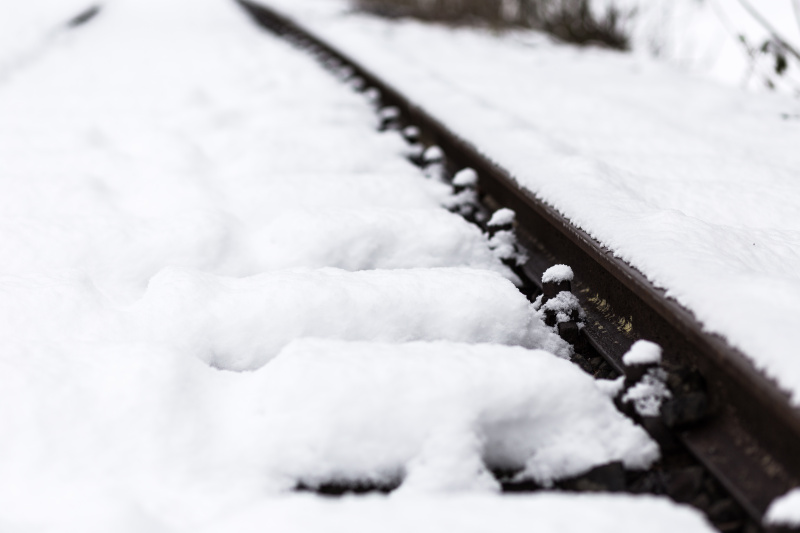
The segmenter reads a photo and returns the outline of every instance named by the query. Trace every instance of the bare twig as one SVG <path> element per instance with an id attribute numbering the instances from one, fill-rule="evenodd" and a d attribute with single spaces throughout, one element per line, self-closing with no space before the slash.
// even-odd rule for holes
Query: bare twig
<path id="1" fill-rule="evenodd" d="M 771 24 L 768 20 L 767 20 L 750 4 L 749 0 L 738 0 L 739 2 L 751 16 L 759 22 L 770 34 L 773 40 L 779 44 L 783 48 L 800 61 L 800 52 L 784 39 Z M 792 5 L 797 9 L 797 4 L 795 0 Z"/>

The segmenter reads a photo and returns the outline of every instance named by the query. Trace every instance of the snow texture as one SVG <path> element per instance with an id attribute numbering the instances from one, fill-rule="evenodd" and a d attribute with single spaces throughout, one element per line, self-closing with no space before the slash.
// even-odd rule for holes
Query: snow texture
<path id="1" fill-rule="evenodd" d="M 777 526 L 800 526 L 800 488 L 797 488 L 774 500 L 768 509 L 765 516 L 765 523 Z"/>
<path id="2" fill-rule="evenodd" d="M 626 366 L 647 365 L 656 365 L 660 364 L 662 355 L 662 350 L 659 345 L 650 341 L 642 340 L 637 340 L 623 356 L 622 361 Z"/>
<path id="3" fill-rule="evenodd" d="M 572 268 L 567 265 L 559 264 L 548 268 L 542 275 L 542 283 L 559 283 L 565 281 L 572 281 L 574 278 L 574 274 Z"/>
<path id="4" fill-rule="evenodd" d="M 233 370 L 255 369 L 265 364 L 293 339 L 305 337 L 401 342 L 420 340 L 443 340 L 514 345 L 547 350 L 562 357 L 568 357 L 570 348 L 540 321 L 532 307 L 512 283 L 493 273 L 470 269 L 413 269 L 409 270 L 348 272 L 335 269 L 305 269 L 274 272 L 243 278 L 227 278 L 189 270 L 165 269 L 152 278 L 143 297 L 132 306 L 122 311 L 126 327 L 141 327 L 140 336 L 196 356 L 218 368 Z"/>
<path id="5" fill-rule="evenodd" d="M 509 172 L 523 186 L 566 216 L 618 257 L 631 265 L 696 316 L 706 330 L 723 336 L 791 394 L 793 403 L 800 405 L 800 360 L 793 357 L 800 296 L 800 186 L 796 177 L 800 162 L 800 100 L 779 94 L 754 93 L 713 83 L 642 55 L 559 45 L 536 33 L 510 32 L 502 36 L 475 29 L 452 29 L 405 20 L 391 21 L 351 13 L 345 0 L 269 0 L 374 71 Z M 774 18 L 781 25 L 795 25 L 789 2 L 780 2 L 788 16 Z M 658 6 L 669 10 L 672 1 L 654 3 L 652 20 L 657 24 Z M 688 27 L 679 16 L 665 28 Z M 757 3 L 765 9 L 778 1 Z M 694 35 L 703 36 L 702 24 Z"/>

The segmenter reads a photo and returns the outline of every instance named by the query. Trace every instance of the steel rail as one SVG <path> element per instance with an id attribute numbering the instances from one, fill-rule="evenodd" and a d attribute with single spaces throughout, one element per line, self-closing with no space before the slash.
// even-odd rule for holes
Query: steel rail
<path id="1" fill-rule="evenodd" d="M 587 314 L 584 333 L 592 347 L 618 370 L 624 373 L 621 357 L 636 339 L 645 338 L 661 344 L 667 364 L 685 366 L 697 371 L 705 379 L 713 415 L 703 422 L 679 427 L 674 434 L 700 463 L 708 469 L 754 521 L 760 523 L 771 500 L 800 485 L 800 410 L 792 406 L 788 395 L 756 368 L 744 354 L 732 347 L 720 336 L 708 333 L 691 313 L 650 283 L 644 275 L 621 260 L 536 195 L 521 188 L 509 172 L 439 120 L 361 64 L 274 9 L 248 0 L 235 0 L 262 27 L 346 65 L 370 87 L 380 90 L 383 105 L 397 107 L 408 121 L 418 127 L 425 143 L 441 147 L 450 162 L 461 168 L 472 167 L 479 175 L 479 191 L 485 201 L 515 210 L 517 235 L 532 254 L 524 269 L 531 279 L 539 279 L 546 268 L 556 263 L 570 264 L 575 272 L 574 290 Z"/>

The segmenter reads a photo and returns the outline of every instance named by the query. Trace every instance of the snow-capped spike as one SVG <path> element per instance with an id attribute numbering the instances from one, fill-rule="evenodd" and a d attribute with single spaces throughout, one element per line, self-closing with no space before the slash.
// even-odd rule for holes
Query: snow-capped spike
<path id="1" fill-rule="evenodd" d="M 471 168 L 464 168 L 457 172 L 453 177 L 452 184 L 454 188 L 454 192 L 457 194 L 465 190 L 473 190 L 477 188 L 478 180 L 477 172 Z"/>
<path id="2" fill-rule="evenodd" d="M 411 143 L 415 143 L 419 142 L 420 138 L 420 131 L 418 127 L 414 126 L 406 126 L 402 131 L 402 135 L 407 142 Z"/>
<path id="3" fill-rule="evenodd" d="M 432 145 L 425 149 L 422 155 L 423 163 L 426 164 L 430 164 L 437 163 L 443 161 L 444 157 L 444 153 L 440 147 L 435 145 Z"/>
<path id="4" fill-rule="evenodd" d="M 494 228 L 498 230 L 511 230 L 517 213 L 512 210 L 507 208 L 501 208 L 494 212 L 491 218 L 487 224 L 490 228 Z"/>
<path id="5" fill-rule="evenodd" d="M 382 107 L 378 112 L 379 122 L 379 131 L 385 131 L 389 129 L 395 129 L 399 128 L 400 124 L 401 113 L 400 109 L 394 106 Z"/>
<path id="6" fill-rule="evenodd" d="M 543 303 L 550 299 L 555 297 L 561 292 L 571 292 L 571 283 L 574 277 L 572 269 L 567 265 L 559 264 L 551 267 L 545 271 L 542 277 L 543 292 L 544 294 Z"/>

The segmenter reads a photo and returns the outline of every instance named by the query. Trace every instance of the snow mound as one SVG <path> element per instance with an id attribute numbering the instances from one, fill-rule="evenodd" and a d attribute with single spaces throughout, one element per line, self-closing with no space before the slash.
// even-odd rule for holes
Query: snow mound
<path id="1" fill-rule="evenodd" d="M 464 268 L 452 268 L 349 272 L 327 268 L 316 270 L 302 269 L 269 273 L 238 279 L 179 269 L 167 269 L 152 279 L 143 298 L 129 309 L 129 323 L 140 325 L 146 331 L 132 334 L 184 350 L 219 368 L 237 370 L 258 368 L 271 359 L 294 338 L 306 337 L 397 342 L 420 340 L 443 340 L 505 344 L 544 349 L 564 357 L 568 356 L 570 347 L 542 323 L 529 303 L 513 284 L 496 273 Z"/>
<path id="2" fill-rule="evenodd" d="M 256 262 L 260 271 L 297 267 L 334 267 L 350 270 L 416 268 L 467 266 L 500 272 L 510 279 L 517 279 L 490 251 L 488 240 L 477 227 L 464 221 L 461 217 L 442 209 L 363 209 L 329 210 L 287 212 L 268 225 L 253 233 L 250 248 L 258 254 Z"/>
<path id="3" fill-rule="evenodd" d="M 594 380 L 569 362 L 542 351 L 494 345 L 469 345 L 443 342 L 394 344 L 303 339 L 290 344 L 269 364 L 257 372 L 264 403 L 269 408 L 264 425 L 272 442 L 265 450 L 272 474 L 313 486 L 333 480 L 388 483 L 405 478 L 399 491 L 498 490 L 487 469 L 518 471 L 521 478 L 547 484 L 613 461 L 623 461 L 628 468 L 644 469 L 659 457 L 658 447 L 645 432 L 617 411 L 609 397 L 595 385 Z"/>

